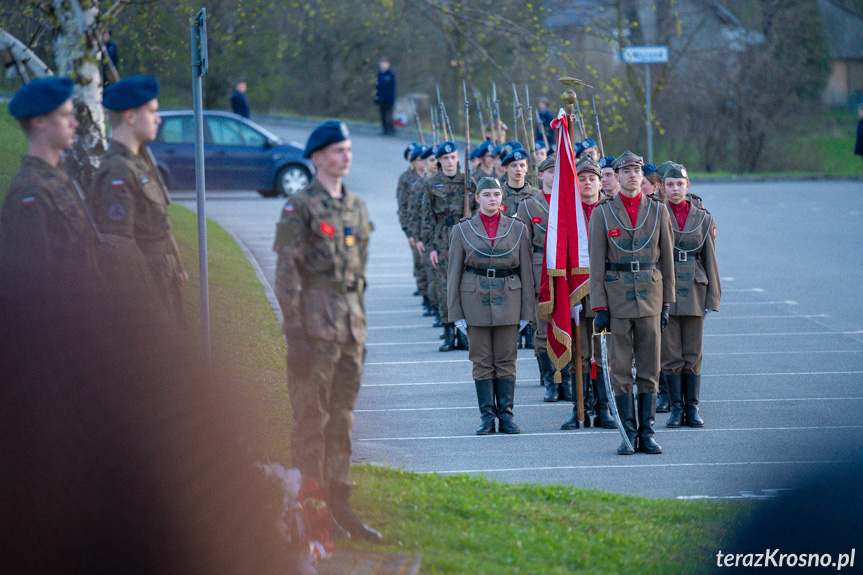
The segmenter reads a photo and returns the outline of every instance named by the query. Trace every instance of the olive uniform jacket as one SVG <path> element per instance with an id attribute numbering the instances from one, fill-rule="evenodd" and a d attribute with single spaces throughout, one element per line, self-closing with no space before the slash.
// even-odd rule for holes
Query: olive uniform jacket
<path id="1" fill-rule="evenodd" d="M 670 207 L 667 207 L 669 213 L 675 240 L 674 251 L 674 261 L 676 293 L 676 302 L 671 305 L 670 314 L 680 316 L 703 316 L 706 309 L 718 311 L 721 297 L 721 286 L 715 251 L 715 239 L 716 227 L 712 216 L 707 210 L 697 207 L 695 201 L 690 201 L 689 212 L 683 230 L 680 229 Z"/>
<path id="2" fill-rule="evenodd" d="M 421 224 L 420 239 L 428 250 L 446 251 L 449 246 L 450 230 L 464 215 L 465 176 L 463 172 L 457 172 L 452 178 L 439 171 L 423 183 L 424 202 L 422 209 L 426 211 L 426 216 L 421 216 Z M 471 214 L 475 209 L 475 200 L 473 196 L 474 187 L 471 183 L 469 190 L 471 195 Z"/>
<path id="3" fill-rule="evenodd" d="M 274 249 L 278 254 L 276 272 L 276 294 L 284 316 L 283 331 L 302 329 L 307 337 L 343 344 L 352 340 L 364 344 L 366 337 L 366 316 L 364 306 L 365 270 L 368 257 L 368 243 L 373 226 L 369 220 L 366 207 L 361 198 L 343 188 L 343 199 L 335 199 L 315 180 L 304 189 L 287 200 L 277 227 Z"/>
<path id="4" fill-rule="evenodd" d="M 527 226 L 517 219 L 501 214 L 493 247 L 478 213 L 470 219 L 464 218 L 452 229 L 447 276 L 447 292 L 450 323 L 464 318 L 468 325 L 486 327 L 518 324 L 520 320 L 533 321 L 535 316 L 535 299 L 530 244 L 527 233 Z M 493 270 L 506 270 L 504 276 Z"/>
<path id="5" fill-rule="evenodd" d="M 409 199 L 408 200 L 408 212 L 405 231 L 407 235 L 417 241 L 420 241 L 420 234 L 422 227 L 422 217 L 424 213 L 424 189 L 423 184 L 427 178 L 419 176 L 408 188 Z"/>
<path id="6" fill-rule="evenodd" d="M 610 200 L 602 199 L 593 211 L 589 224 L 590 300 L 593 309 L 608 308 L 611 317 L 630 319 L 659 315 L 664 302 L 674 303 L 675 299 L 675 288 L 673 258 L 673 236 L 668 209 L 661 201 L 641 194 L 636 226 L 632 229 L 630 218 L 619 195 Z M 609 269 L 609 265 L 627 267 L 626 271 Z"/>
<path id="7" fill-rule="evenodd" d="M 535 294 L 538 294 L 540 289 L 541 275 L 546 237 L 547 224 L 549 212 L 549 206 L 541 191 L 536 195 L 532 195 L 520 203 L 517 210 L 517 217 L 528 226 L 526 232 L 531 245 L 533 277 Z"/>
<path id="8" fill-rule="evenodd" d="M 511 188 L 508 182 L 501 181 L 503 196 L 501 204 L 501 211 L 511 217 L 515 217 L 518 210 L 519 204 L 528 198 L 533 197 L 537 198 L 542 197 L 542 192 L 527 183 L 519 190 L 515 190 Z"/>
<path id="9" fill-rule="evenodd" d="M 408 232 L 408 222 L 410 213 L 411 187 L 420 177 L 413 169 L 409 168 L 406 172 L 401 175 L 398 183 L 396 195 L 398 208 L 397 213 L 402 230 L 406 233 Z"/>

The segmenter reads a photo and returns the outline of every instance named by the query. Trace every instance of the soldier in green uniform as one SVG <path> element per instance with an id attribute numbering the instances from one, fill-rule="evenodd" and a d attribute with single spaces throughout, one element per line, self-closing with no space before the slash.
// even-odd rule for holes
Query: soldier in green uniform
<path id="1" fill-rule="evenodd" d="M 602 196 L 610 199 L 616 196 L 620 190 L 620 184 L 613 166 L 615 159 L 614 157 L 601 157 L 599 161 L 601 172 L 600 176 L 602 188 L 601 192 Z"/>
<path id="2" fill-rule="evenodd" d="M 436 317 L 432 327 L 442 327 L 443 323 L 440 318 L 438 301 L 435 286 L 435 271 L 429 260 L 427 250 L 421 239 L 421 233 L 423 222 L 430 218 L 430 213 L 425 204 L 425 189 L 423 184 L 437 172 L 437 160 L 434 154 L 435 146 L 428 146 L 423 148 L 420 158 L 425 169 L 423 176 L 414 183 L 411 189 L 411 195 L 410 210 L 408 222 L 408 232 L 414 240 L 414 244 L 420 259 L 421 272 L 425 279 L 426 291 L 428 298 L 428 308 L 422 315 Z"/>
<path id="3" fill-rule="evenodd" d="M 408 168 L 399 178 L 396 192 L 397 206 L 397 213 L 400 225 L 408 240 L 413 257 L 413 272 L 417 288 L 414 294 L 422 296 L 424 309 L 428 306 L 428 301 L 425 293 L 426 281 L 421 267 L 420 256 L 415 248 L 415 242 L 411 237 L 407 227 L 410 213 L 410 190 L 413 184 L 422 177 L 421 173 L 424 169 L 419 158 L 421 148 L 420 144 L 411 144 L 406 150 L 407 158 L 410 163 Z"/>
<path id="4" fill-rule="evenodd" d="M 446 320 L 448 316 L 447 285 L 447 269 L 450 235 L 453 227 L 460 218 L 468 214 L 464 214 L 465 174 L 459 170 L 458 147 L 452 142 L 445 142 L 438 146 L 436 153 L 440 170 L 423 184 L 425 200 L 424 205 L 427 216 L 422 220 L 421 241 L 429 253 L 429 260 L 435 271 L 435 287 L 440 316 L 444 322 L 444 342 L 438 351 L 445 352 L 457 349 L 455 329 L 453 323 Z"/>
<path id="5" fill-rule="evenodd" d="M 619 179 L 621 192 L 612 199 L 601 200 L 591 216 L 589 227 L 590 275 L 590 302 L 596 314 L 594 324 L 598 332 L 610 327 L 613 352 L 609 360 L 616 405 L 628 437 L 636 450 L 657 455 L 663 451 L 653 438 L 661 343 L 660 334 L 667 324 L 670 306 L 675 300 L 675 282 L 673 260 L 673 237 L 668 211 L 658 199 L 640 194 L 643 159 L 628 151 L 618 156 L 613 165 Z M 638 389 L 638 404 L 636 408 L 633 392 L 633 359 L 636 367 L 635 385 Z M 627 455 L 632 453 L 623 442 L 617 454 Z"/>
<path id="6" fill-rule="evenodd" d="M 690 185 L 686 168 L 679 164 L 671 164 L 665 171 L 664 183 L 675 241 L 674 250 L 674 265 L 676 280 L 676 302 L 671 305 L 668 326 L 662 336 L 662 371 L 667 381 L 671 410 L 666 426 L 673 428 L 683 425 L 702 427 L 704 423 L 698 412 L 703 346 L 703 328 L 705 316 L 710 312 L 719 310 L 721 287 L 715 251 L 716 226 L 712 215 L 693 201 L 687 193 Z"/>
<path id="7" fill-rule="evenodd" d="M 362 524 L 349 505 L 352 488 L 349 478 L 353 410 L 362 376 L 367 324 L 364 308 L 365 273 L 368 256 L 368 244 L 372 228 L 364 202 L 345 188 L 342 181 L 351 168 L 352 152 L 347 126 L 342 122 L 328 121 L 317 127 L 309 138 L 303 155 L 315 161 L 318 171 L 315 181 L 286 201 L 278 226 L 273 250 L 277 252 L 276 293 L 284 316 L 283 329 L 288 347 L 287 363 L 288 385 L 293 415 L 291 436 L 292 462 L 300 471 L 306 481 L 311 480 L 328 489 L 328 505 L 336 522 L 354 538 L 380 542 L 381 534 Z"/>
<path id="8" fill-rule="evenodd" d="M 93 214 L 100 231 L 107 234 L 134 239 L 148 264 L 154 284 L 164 307 L 180 326 L 186 325 L 181 288 L 188 280 L 172 233 L 167 209 L 170 201 L 147 144 L 155 138 L 161 121 L 157 115 L 159 87 L 158 81 L 152 76 L 128 77 L 105 88 L 102 105 L 107 109 L 112 128 L 110 144 L 94 177 L 92 204 Z"/>
<path id="9" fill-rule="evenodd" d="M 494 158 L 491 153 L 494 146 L 490 140 L 486 140 L 476 148 L 476 156 L 480 161 L 480 162 L 473 174 L 474 181 L 477 182 L 484 177 L 492 177 L 494 174 Z"/>
<path id="10" fill-rule="evenodd" d="M 520 220 L 507 216 L 499 210 L 502 194 L 499 182 L 493 178 L 483 178 L 477 185 L 476 200 L 479 205 L 479 213 L 469 218 L 462 218 L 452 231 L 447 278 L 448 284 L 449 320 L 470 339 L 469 356 L 473 364 L 473 375 L 482 423 L 475 433 L 485 435 L 495 432 L 495 417 L 501 433 L 514 434 L 521 432 L 513 420 L 517 349 L 516 340 L 518 331 L 525 328 L 535 316 L 535 304 L 531 250 L 525 226 Z"/>
<path id="11" fill-rule="evenodd" d="M 6 289 L 25 294 L 33 287 L 74 287 L 75 279 L 97 279 L 96 247 L 98 240 L 93 224 L 88 218 L 82 197 L 61 163 L 62 153 L 73 144 L 77 125 L 72 100 L 73 83 L 68 78 L 50 77 L 31 81 L 16 92 L 9 104 L 9 112 L 20 123 L 28 142 L 28 153 L 22 157 L 20 168 L 14 177 L 5 199 L 0 217 L 0 276 Z"/>

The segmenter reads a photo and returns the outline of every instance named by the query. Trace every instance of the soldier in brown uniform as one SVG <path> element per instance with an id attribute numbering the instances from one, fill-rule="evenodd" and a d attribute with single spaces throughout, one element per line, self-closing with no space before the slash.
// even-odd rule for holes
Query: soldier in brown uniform
<path id="1" fill-rule="evenodd" d="M 5 199 L 0 217 L 0 275 L 5 289 L 24 294 L 32 287 L 60 286 L 75 287 L 66 283 L 76 278 L 97 278 L 96 256 L 97 234 L 85 211 L 82 198 L 62 164 L 61 157 L 64 151 L 73 144 L 77 123 L 71 98 L 74 85 L 68 78 L 49 77 L 34 80 L 19 89 L 9 103 L 9 112 L 21 125 L 28 142 L 28 153 L 22 157 L 20 168 L 14 177 Z"/>
<path id="2" fill-rule="evenodd" d="M 300 192 L 288 199 L 278 224 L 274 249 L 277 253 L 276 292 L 284 317 L 283 329 L 287 342 L 288 387 L 293 413 L 291 438 L 292 462 L 301 472 L 305 480 L 312 479 L 329 490 L 328 505 L 336 522 L 353 537 L 373 541 L 381 541 L 380 533 L 363 525 L 353 512 L 349 501 L 352 489 L 349 478 L 353 410 L 362 376 L 367 324 L 364 308 L 365 271 L 368 255 L 368 244 L 372 228 L 364 202 L 345 188 L 341 180 L 349 173 L 352 160 L 351 140 L 345 123 L 329 121 L 317 127 L 309 137 L 304 153 L 314 161 L 318 169 L 316 179 Z"/>
<path id="3" fill-rule="evenodd" d="M 672 410 L 665 426 L 674 428 L 679 426 L 702 427 L 704 423 L 698 412 L 703 344 L 704 316 L 711 311 L 719 311 L 721 287 L 715 251 L 716 226 L 712 215 L 706 210 L 697 206 L 687 195 L 690 184 L 685 166 L 673 164 L 665 170 L 664 184 L 668 199 L 667 205 L 675 238 L 674 253 L 674 265 L 676 281 L 676 302 L 671 305 L 668 326 L 662 336 L 662 371 L 667 382 Z"/>
<path id="4" fill-rule="evenodd" d="M 435 287 L 440 316 L 444 322 L 444 342 L 438 351 L 445 352 L 457 349 L 455 328 L 452 322 L 445 320 L 448 316 L 447 277 L 450 233 L 453 227 L 464 214 L 465 174 L 459 170 L 458 150 L 454 142 L 445 142 L 438 146 L 436 154 L 440 168 L 438 172 L 423 184 L 425 199 L 424 208 L 429 216 L 422 221 L 421 240 L 429 255 L 429 260 L 435 271 Z"/>
<path id="5" fill-rule="evenodd" d="M 675 301 L 675 284 L 673 258 L 673 237 L 668 211 L 661 202 L 640 193 L 643 159 L 628 151 L 615 160 L 614 167 L 620 182 L 621 192 L 612 199 L 602 200 L 594 210 L 589 224 L 590 276 L 591 305 L 596 313 L 594 324 L 598 332 L 610 327 L 613 352 L 609 360 L 616 405 L 628 437 L 636 450 L 657 455 L 663 451 L 653 438 L 653 429 L 660 362 L 660 333 L 667 325 L 670 304 Z M 637 413 L 633 393 L 633 359 L 637 370 L 635 381 L 638 391 Z M 626 455 L 632 453 L 623 442 L 617 454 Z"/>
<path id="6" fill-rule="evenodd" d="M 478 183 L 476 197 L 480 212 L 471 218 L 464 218 L 452 229 L 448 275 L 449 321 L 455 323 L 460 331 L 466 332 L 470 343 L 469 357 L 473 363 L 473 374 L 482 423 L 476 432 L 479 436 L 494 433 L 496 417 L 502 433 L 512 434 L 521 432 L 513 420 L 517 349 L 516 342 L 517 333 L 535 317 L 535 303 L 530 245 L 525 226 L 520 220 L 506 216 L 499 210 L 502 194 L 499 182 L 493 178 L 484 178 Z"/>
<path id="7" fill-rule="evenodd" d="M 604 375 L 599 342 L 593 337 L 595 313 L 591 307 L 590 293 L 580 303 L 579 326 L 572 325 L 573 330 L 580 329 L 582 368 L 582 378 L 585 428 L 591 426 L 590 416 L 595 416 L 593 423 L 594 427 L 613 429 L 616 425 L 608 406 L 609 399 L 605 388 Z M 588 224 L 600 200 L 600 167 L 591 154 L 583 156 L 577 163 L 576 167 L 581 205 Z M 566 430 L 578 429 L 578 413 L 577 394 L 573 393 L 573 411 L 571 417 L 561 425 L 561 429 Z M 575 367 L 570 367 L 572 377 L 576 377 Z M 591 357 L 595 362 L 592 366 Z"/>
<path id="8" fill-rule="evenodd" d="M 543 187 L 542 193 L 529 196 L 518 205 L 517 216 L 527 226 L 526 230 L 532 250 L 532 263 L 535 301 L 538 302 L 548 219 L 549 203 L 554 176 L 555 156 L 551 156 L 541 163 L 538 168 Z M 555 368 L 547 352 L 547 320 L 536 316 L 534 320 L 535 330 L 533 334 L 534 352 L 539 366 L 540 384 L 545 388 L 544 401 L 553 402 L 561 400 L 568 401 L 572 399 L 571 381 L 568 366 L 561 370 L 561 384 L 554 383 Z"/>
<path id="9" fill-rule="evenodd" d="M 102 105 L 108 110 L 112 128 L 111 142 L 94 177 L 94 189 L 91 201 L 93 214 L 100 231 L 104 233 L 134 239 L 147 262 L 160 299 L 166 310 L 183 327 L 186 323 L 180 287 L 188 281 L 171 228 L 168 212 L 169 199 L 150 151 L 145 144 L 155 139 L 161 119 L 157 116 L 159 87 L 157 80 L 151 76 L 128 77 L 105 88 Z"/>

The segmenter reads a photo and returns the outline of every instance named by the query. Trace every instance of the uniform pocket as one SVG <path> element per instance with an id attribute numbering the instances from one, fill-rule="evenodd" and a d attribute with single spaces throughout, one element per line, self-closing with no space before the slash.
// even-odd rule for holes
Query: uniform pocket
<path id="1" fill-rule="evenodd" d="M 517 275 L 512 275 L 507 278 L 507 284 L 508 288 L 512 290 L 521 289 L 522 285 L 520 277 Z"/>

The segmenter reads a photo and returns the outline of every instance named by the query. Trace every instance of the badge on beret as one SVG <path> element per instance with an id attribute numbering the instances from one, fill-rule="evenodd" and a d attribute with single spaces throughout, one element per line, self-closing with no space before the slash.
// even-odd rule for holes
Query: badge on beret
<path id="1" fill-rule="evenodd" d="M 355 242 L 355 237 L 352 232 L 352 227 L 345 227 L 344 231 L 345 235 L 345 243 L 347 247 L 351 247 L 355 246 L 356 240 Z"/>
<path id="2" fill-rule="evenodd" d="M 340 122 L 339 128 L 343 137 L 348 140 L 350 137 L 348 129 L 345 123 L 344 122 Z"/>
<path id="3" fill-rule="evenodd" d="M 126 215 L 126 209 L 124 205 L 120 203 L 114 203 L 109 206 L 107 210 L 107 216 L 110 220 L 115 221 L 120 221 L 124 219 Z"/>
<path id="4" fill-rule="evenodd" d="M 541 223 L 541 217 L 532 217 L 531 222 L 534 223 Z"/>
<path id="5" fill-rule="evenodd" d="M 608 233 L 609 237 L 617 237 L 621 236 L 621 230 L 619 229 L 610 229 Z"/>
<path id="6" fill-rule="evenodd" d="M 680 172 L 681 172 L 682 177 L 688 179 L 688 175 L 686 170 L 685 168 L 681 168 Z"/>
<path id="7" fill-rule="evenodd" d="M 333 238 L 335 234 L 335 228 L 329 223 L 325 221 L 322 221 L 319 227 L 319 230 L 328 237 Z"/>
<path id="8" fill-rule="evenodd" d="M 447 144 L 444 148 L 444 152 L 447 153 L 451 153 L 453 150 L 451 145 Z"/>

